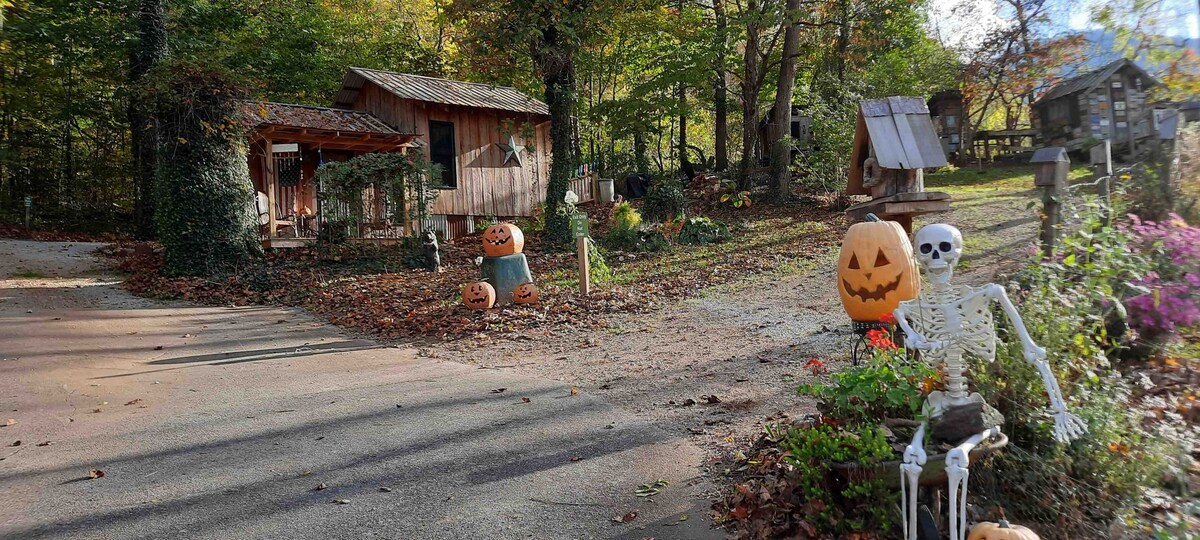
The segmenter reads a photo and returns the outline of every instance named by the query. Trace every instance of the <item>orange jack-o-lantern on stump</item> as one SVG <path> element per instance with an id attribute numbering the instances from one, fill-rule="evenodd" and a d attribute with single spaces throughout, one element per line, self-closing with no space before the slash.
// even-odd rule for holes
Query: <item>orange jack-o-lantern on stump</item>
<path id="1" fill-rule="evenodd" d="M 967 540 L 1039 540 L 1039 536 L 1033 531 L 1026 527 L 1018 525 L 1013 525 L 1002 519 L 998 523 L 986 522 L 982 522 L 974 526 L 971 530 Z"/>
<path id="2" fill-rule="evenodd" d="M 515 304 L 531 304 L 537 302 L 539 293 L 537 287 L 532 283 L 525 283 L 516 287 L 514 291 L 513 300 Z"/>
<path id="3" fill-rule="evenodd" d="M 463 289 L 462 294 L 463 304 L 468 307 L 474 309 L 489 309 L 495 304 L 496 296 L 496 292 L 493 286 L 486 282 L 482 281 L 467 284 Z"/>
<path id="4" fill-rule="evenodd" d="M 901 224 L 890 221 L 880 221 L 872 215 L 868 217 L 873 220 L 851 226 L 844 237 L 838 265 L 837 285 L 844 308 L 852 320 L 863 322 L 877 322 L 886 314 L 892 313 L 898 306 L 900 301 L 916 298 L 920 289 L 919 275 L 911 244 Z"/>
<path id="5" fill-rule="evenodd" d="M 486 255 L 492 257 L 497 257 L 521 253 L 524 246 L 524 239 L 522 231 L 515 225 L 511 223 L 501 223 L 487 227 L 484 231 L 482 238 L 483 247 Z"/>

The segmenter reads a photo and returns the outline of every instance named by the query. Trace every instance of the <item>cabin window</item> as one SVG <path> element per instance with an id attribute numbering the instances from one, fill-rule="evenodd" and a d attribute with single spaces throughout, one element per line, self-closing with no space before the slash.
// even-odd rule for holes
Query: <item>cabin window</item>
<path id="1" fill-rule="evenodd" d="M 441 181 L 441 189 L 457 189 L 456 147 L 453 123 L 447 122 L 429 121 L 430 157 L 431 162 L 441 166 L 442 170 Z"/>

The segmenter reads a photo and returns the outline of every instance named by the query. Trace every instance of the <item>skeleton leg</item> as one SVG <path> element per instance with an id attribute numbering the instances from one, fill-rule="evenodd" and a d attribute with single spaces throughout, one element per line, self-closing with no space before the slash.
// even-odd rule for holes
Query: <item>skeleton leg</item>
<path id="1" fill-rule="evenodd" d="M 917 518 L 917 500 L 919 480 L 927 457 L 923 447 L 923 442 L 926 424 L 922 423 L 915 433 L 912 443 L 906 448 L 903 460 L 900 466 L 901 476 L 902 517 L 905 536 L 905 540 L 916 540 L 918 527 Z"/>
<path id="2" fill-rule="evenodd" d="M 966 514 L 967 492 L 969 473 L 969 452 L 984 440 L 1000 433 L 999 427 L 994 427 L 969 438 L 947 453 L 946 462 L 946 470 L 949 481 L 949 520 L 950 540 L 965 540 L 967 532 L 967 518 Z M 961 483 L 961 494 L 959 492 Z"/>

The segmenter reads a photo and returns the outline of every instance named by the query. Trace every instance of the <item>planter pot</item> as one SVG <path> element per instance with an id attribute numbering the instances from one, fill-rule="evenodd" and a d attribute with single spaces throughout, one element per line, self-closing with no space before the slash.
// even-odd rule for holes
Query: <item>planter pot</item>
<path id="1" fill-rule="evenodd" d="M 614 200 L 614 180 L 602 178 L 598 180 L 599 194 L 599 201 L 605 203 L 612 203 Z"/>
<path id="2" fill-rule="evenodd" d="M 883 479 L 888 488 L 899 490 L 901 477 L 900 470 L 901 460 L 892 460 L 875 465 L 865 466 L 857 462 L 836 463 L 832 466 L 835 474 L 844 479 L 858 481 L 876 479 Z M 929 456 L 920 476 L 919 483 L 923 487 L 944 486 L 949 483 L 945 468 L 946 453 Z M 976 446 L 969 454 L 970 462 L 974 463 L 986 456 L 1006 446 L 1009 441 L 1008 436 L 1002 433 Z"/>

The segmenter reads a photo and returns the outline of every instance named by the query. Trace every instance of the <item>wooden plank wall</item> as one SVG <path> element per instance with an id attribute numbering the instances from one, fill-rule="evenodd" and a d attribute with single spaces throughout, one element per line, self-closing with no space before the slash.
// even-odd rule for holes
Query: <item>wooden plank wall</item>
<path id="1" fill-rule="evenodd" d="M 367 81 L 352 108 L 369 112 L 400 131 L 419 134 L 419 142 L 428 149 L 429 120 L 454 123 L 457 152 L 458 188 L 441 190 L 432 208 L 432 214 L 512 217 L 533 215 L 537 203 L 544 200 L 550 160 L 549 122 L 541 117 L 488 109 L 462 107 L 402 99 Z M 532 147 L 523 154 L 523 166 L 517 166 L 514 162 L 504 163 L 504 152 L 496 145 L 507 140 L 507 133 L 501 131 L 505 119 L 513 121 L 516 142 Z M 536 123 L 532 140 L 524 141 L 520 135 L 525 122 Z"/>

